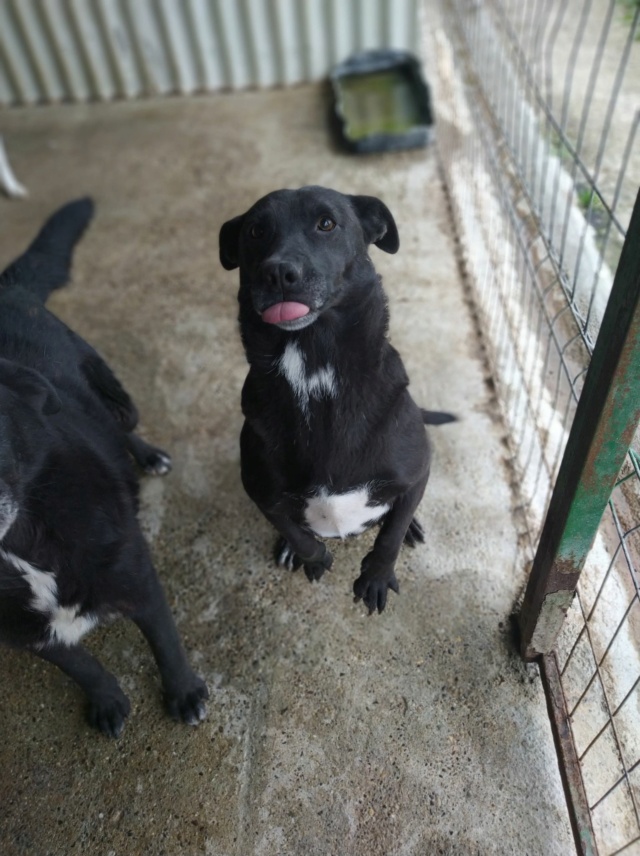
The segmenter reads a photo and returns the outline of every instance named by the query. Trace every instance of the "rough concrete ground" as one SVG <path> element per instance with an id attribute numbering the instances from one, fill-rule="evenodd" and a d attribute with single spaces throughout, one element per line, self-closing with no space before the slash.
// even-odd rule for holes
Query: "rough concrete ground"
<path id="1" fill-rule="evenodd" d="M 121 622 L 94 633 L 88 642 L 129 693 L 133 708 L 123 737 L 112 743 L 84 724 L 81 693 L 60 672 L 22 653 L 1 652 L 0 848 L 4 856 L 166 854 L 232 856 L 497 854 L 564 855 L 574 852 L 543 695 L 535 667 L 525 667 L 511 649 L 507 619 L 524 577 L 514 563 L 516 544 L 502 437 L 455 259 L 451 225 L 433 150 L 360 159 L 334 153 L 327 138 L 325 102 L 316 86 L 292 90 L 156 102 L 28 109 L 2 114 L 2 127 L 16 173 L 32 192 L 27 202 L 0 201 L 0 265 L 24 247 L 47 213 L 74 196 L 90 192 L 97 201 L 97 217 L 77 252 L 73 284 L 51 300 L 51 307 L 103 352 L 133 394 L 142 414 L 144 435 L 173 452 L 174 473 L 142 483 L 143 518 L 159 571 L 193 662 L 212 688 L 208 719 L 198 730 L 175 724 L 162 711 L 157 674 L 148 649 L 133 624 Z M 371 250 L 390 295 L 393 341 L 405 358 L 416 399 L 427 408 L 457 411 L 461 422 L 432 431 L 436 461 L 420 514 L 428 534 L 426 546 L 402 552 L 398 568 L 401 590 L 382 615 L 369 618 L 349 593 L 372 534 L 334 545 L 335 567 L 318 585 L 274 567 L 270 557 L 275 534 L 243 493 L 239 477 L 240 391 L 246 368 L 236 328 L 236 273 L 224 273 L 217 260 L 217 228 L 270 189 L 309 183 L 382 196 L 397 217 L 402 245 L 397 257 Z"/>

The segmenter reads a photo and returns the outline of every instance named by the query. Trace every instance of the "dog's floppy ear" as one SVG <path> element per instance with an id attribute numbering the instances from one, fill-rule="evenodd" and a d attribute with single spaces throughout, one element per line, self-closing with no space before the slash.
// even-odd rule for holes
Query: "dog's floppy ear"
<path id="1" fill-rule="evenodd" d="M 19 365 L 10 361 L 0 358 L 0 383 L 6 386 L 41 413 L 45 415 L 51 415 L 59 412 L 62 406 L 57 393 L 51 384 L 39 372 Z"/>
<path id="2" fill-rule="evenodd" d="M 222 266 L 227 270 L 232 270 L 238 267 L 239 263 L 238 255 L 240 230 L 244 221 L 245 215 L 240 215 L 224 223 L 220 230 L 219 239 L 219 255 Z"/>
<path id="3" fill-rule="evenodd" d="M 357 195 L 359 196 L 348 196 L 359 218 L 364 232 L 365 239 L 368 244 L 372 243 L 387 253 L 394 254 L 399 250 L 399 236 L 393 216 L 385 204 L 377 197 Z"/>

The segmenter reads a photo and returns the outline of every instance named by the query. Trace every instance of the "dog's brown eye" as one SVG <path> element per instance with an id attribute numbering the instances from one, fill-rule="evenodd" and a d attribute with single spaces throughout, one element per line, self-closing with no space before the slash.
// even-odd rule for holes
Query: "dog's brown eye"
<path id="1" fill-rule="evenodd" d="M 336 227 L 336 223 L 329 217 L 322 217 L 318 222 L 317 227 L 319 230 L 327 232 L 332 231 Z"/>
<path id="2" fill-rule="evenodd" d="M 264 236 L 264 228 L 259 225 L 253 225 L 250 229 L 249 233 L 252 238 L 258 239 Z"/>

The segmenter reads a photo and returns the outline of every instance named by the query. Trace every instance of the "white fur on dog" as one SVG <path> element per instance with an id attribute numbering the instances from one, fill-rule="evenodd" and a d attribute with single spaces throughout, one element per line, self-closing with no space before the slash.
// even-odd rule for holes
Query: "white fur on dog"
<path id="1" fill-rule="evenodd" d="M 0 135 L 0 186 L 8 196 L 14 198 L 25 197 L 28 193 L 27 189 L 17 180 L 11 168 L 2 137 Z"/>
<path id="2" fill-rule="evenodd" d="M 289 571 L 294 569 L 295 554 L 290 546 L 285 540 L 276 561 L 281 566 L 285 566 Z"/>
<path id="3" fill-rule="evenodd" d="M 340 494 L 330 494 L 326 487 L 321 487 L 315 495 L 308 499 L 304 514 L 307 525 L 320 537 L 343 537 L 360 534 L 390 510 L 390 504 L 370 505 L 369 487 L 365 486 Z"/>
<path id="4" fill-rule="evenodd" d="M 52 573 L 39 570 L 28 562 L 0 548 L 0 556 L 22 574 L 30 587 L 33 595 L 30 604 L 30 608 L 48 617 L 51 641 L 70 646 L 75 644 L 98 623 L 97 617 L 90 614 L 79 615 L 80 606 L 60 606 L 58 602 L 58 589 L 55 577 Z"/>
<path id="5" fill-rule="evenodd" d="M 338 391 L 338 385 L 334 369 L 329 365 L 311 374 L 307 374 L 304 356 L 295 342 L 288 342 L 278 364 L 280 373 L 287 379 L 295 394 L 303 413 L 308 414 L 309 399 L 312 397 L 318 399 L 324 396 L 335 397 Z"/>

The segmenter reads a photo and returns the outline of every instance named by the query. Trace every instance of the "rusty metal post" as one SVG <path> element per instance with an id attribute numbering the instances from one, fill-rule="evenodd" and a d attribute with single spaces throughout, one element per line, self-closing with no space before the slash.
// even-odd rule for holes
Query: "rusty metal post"
<path id="1" fill-rule="evenodd" d="M 573 739 L 560 673 L 555 653 L 540 657 L 540 667 L 554 740 L 559 762 L 559 769 L 567 800 L 567 805 L 577 852 L 581 856 L 599 856 L 579 760 Z"/>
<path id="2" fill-rule="evenodd" d="M 579 577 L 596 535 L 603 514 L 640 419 L 640 192 L 635 205 L 612 289 L 576 413 L 541 536 L 520 614 L 521 648 L 523 656 L 529 660 L 550 652 L 554 647 L 566 613 L 572 601 Z"/>

